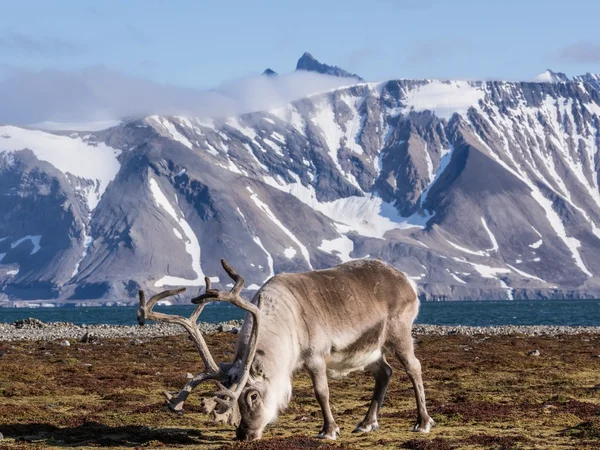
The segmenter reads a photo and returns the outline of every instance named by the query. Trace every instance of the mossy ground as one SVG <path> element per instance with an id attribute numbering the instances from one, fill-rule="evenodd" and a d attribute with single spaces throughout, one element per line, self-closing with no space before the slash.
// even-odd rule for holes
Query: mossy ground
<path id="1" fill-rule="evenodd" d="M 268 429 L 263 440 L 247 444 L 234 444 L 232 428 L 210 423 L 199 409 L 199 393 L 213 387 L 207 386 L 191 396 L 181 417 L 168 412 L 163 405 L 161 390 L 177 391 L 185 382 L 185 372 L 199 371 L 200 361 L 190 341 L 183 336 L 147 340 L 140 346 L 128 340 L 106 340 L 100 344 L 72 342 L 70 347 L 41 342 L 0 342 L 0 430 L 4 435 L 0 447 L 27 448 L 77 446 L 98 447 L 180 447 L 192 449 L 284 449 L 288 448 L 393 449 L 404 448 L 421 449 L 600 448 L 600 356 L 600 335 L 551 337 L 421 336 L 417 338 L 417 356 L 421 359 L 430 414 L 439 425 L 428 435 L 410 432 L 415 416 L 415 404 L 409 380 L 395 361 L 390 361 L 396 370 L 382 412 L 379 431 L 366 434 L 352 434 L 353 427 L 363 418 L 372 393 L 373 379 L 367 374 L 355 373 L 342 380 L 330 380 L 332 408 L 341 430 L 341 439 L 332 444 L 313 439 L 321 426 L 321 415 L 307 376 L 302 372 L 294 378 L 294 398 L 277 423 Z M 231 358 L 236 336 L 222 333 L 206 338 L 217 361 Z M 528 351 L 539 348 L 541 356 L 529 356 Z"/>

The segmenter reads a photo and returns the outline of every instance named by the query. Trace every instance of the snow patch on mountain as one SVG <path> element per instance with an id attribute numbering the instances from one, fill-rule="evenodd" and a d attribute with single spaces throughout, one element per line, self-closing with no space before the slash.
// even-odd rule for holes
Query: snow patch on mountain
<path id="1" fill-rule="evenodd" d="M 284 248 L 284 253 L 285 257 L 289 259 L 293 259 L 296 256 L 297 252 L 293 247 L 289 247 L 285 249 Z"/>
<path id="2" fill-rule="evenodd" d="M 313 269 L 312 265 L 310 261 L 310 254 L 308 250 L 297 238 L 289 229 L 285 227 L 281 221 L 276 217 L 267 204 L 261 201 L 256 193 L 248 185 L 247 189 L 251 194 L 251 198 L 255 205 L 266 214 L 266 216 L 298 246 L 302 255 L 306 261 L 308 265 L 311 270 Z"/>
<path id="3" fill-rule="evenodd" d="M 323 240 L 318 248 L 323 251 L 332 254 L 336 255 L 342 262 L 346 262 L 355 259 L 355 258 L 350 257 L 350 253 L 352 253 L 354 249 L 354 244 L 352 240 L 343 234 L 341 237 L 335 239 L 329 240 Z"/>
<path id="4" fill-rule="evenodd" d="M 83 260 L 84 260 L 88 253 L 89 248 L 92 244 L 93 243 L 93 239 L 90 235 L 89 237 L 85 231 L 83 235 L 84 239 L 84 249 L 79 260 L 77 262 L 73 271 L 70 278 L 74 278 L 79 272 L 80 265 Z"/>
<path id="5" fill-rule="evenodd" d="M 147 122 L 154 126 L 174 140 L 182 144 L 191 149 L 193 148 L 192 143 L 182 134 L 177 129 L 173 123 L 166 118 L 158 116 L 151 116 L 146 119 L 146 123 Z"/>
<path id="6" fill-rule="evenodd" d="M 456 113 L 465 116 L 470 107 L 475 105 L 484 98 L 485 94 L 482 88 L 472 83 L 465 81 L 442 81 L 434 80 L 406 92 L 403 102 L 407 110 L 422 111 L 428 110 L 433 112 L 439 117 L 448 120 Z"/>
<path id="7" fill-rule="evenodd" d="M 484 217 L 481 217 L 481 221 L 483 226 L 489 237 L 492 244 L 492 247 L 489 249 L 487 249 L 487 252 L 497 251 L 499 250 L 499 246 L 497 241 L 494 235 L 489 228 L 486 221 Z"/>
<path id="8" fill-rule="evenodd" d="M 490 255 L 486 252 L 479 250 L 471 250 L 469 249 L 454 243 L 446 239 L 446 242 L 456 249 L 460 251 L 471 255 L 478 256 L 488 256 Z"/>
<path id="9" fill-rule="evenodd" d="M 192 268 L 198 277 L 192 280 L 173 276 L 165 276 L 154 283 L 155 287 L 170 286 L 197 286 L 204 285 L 204 274 L 202 270 L 200 262 L 201 250 L 199 242 L 193 230 L 185 219 L 180 209 L 178 214 L 175 209 L 169 201 L 157 182 L 154 178 L 150 178 L 149 182 L 151 191 L 157 207 L 164 209 L 167 214 L 179 225 L 182 232 L 175 235 L 184 242 L 186 252 L 192 257 Z"/>
<path id="10" fill-rule="evenodd" d="M 378 196 L 371 194 L 363 196 L 352 196 L 327 202 L 318 202 L 314 188 L 310 185 L 304 186 L 297 175 L 293 174 L 296 181 L 292 183 L 281 182 L 272 177 L 264 177 L 264 181 L 277 189 L 291 194 L 313 209 L 323 214 L 340 225 L 344 232 L 353 231 L 364 236 L 382 238 L 386 232 L 397 229 L 424 228 L 433 215 L 415 213 L 408 217 L 401 216 L 393 205 L 385 202 Z"/>
<path id="11" fill-rule="evenodd" d="M 548 83 L 566 82 L 570 79 L 563 73 L 559 72 L 555 72 L 549 69 L 546 70 L 546 71 L 536 76 L 534 79 L 535 82 L 550 82 Z"/>
<path id="12" fill-rule="evenodd" d="M 274 264 L 272 256 L 266 249 L 262 243 L 262 242 L 258 236 L 254 236 L 253 239 L 256 244 L 261 248 L 266 255 L 267 259 L 267 263 L 269 268 L 269 274 L 265 280 L 263 281 L 265 282 L 274 276 Z"/>
<path id="13" fill-rule="evenodd" d="M 530 247 L 534 249 L 538 249 L 543 243 L 543 240 L 541 239 L 532 244 L 529 244 L 529 248 Z"/>
<path id="14" fill-rule="evenodd" d="M 40 244 L 42 235 L 28 235 L 26 236 L 21 238 L 11 243 L 11 249 L 13 249 L 17 247 L 22 243 L 28 240 L 30 241 L 33 246 L 33 248 L 30 253 L 30 255 L 32 255 L 38 252 L 41 248 Z"/>
<path id="15" fill-rule="evenodd" d="M 547 282 L 540 278 L 520 270 L 509 264 L 506 264 L 507 266 L 520 275 L 525 278 L 533 279 L 539 281 L 543 283 Z"/>
<path id="16" fill-rule="evenodd" d="M 31 150 L 39 160 L 48 162 L 64 173 L 69 173 L 77 177 L 92 181 L 97 184 L 94 194 L 87 197 L 90 211 L 95 208 L 109 183 L 114 179 L 120 168 L 120 164 L 117 158 L 121 151 L 110 147 L 103 143 L 90 143 L 78 136 L 70 137 L 48 133 L 37 130 L 29 130 L 12 126 L 0 126 L 0 152 L 6 151 L 11 152 L 27 149 Z"/>
<path id="17" fill-rule="evenodd" d="M 350 173 L 344 171 L 338 159 L 338 151 L 341 146 L 341 142 L 345 135 L 336 120 L 336 116 L 333 110 L 332 106 L 327 97 L 323 97 L 322 101 L 317 106 L 317 111 L 311 119 L 314 125 L 320 129 L 322 133 L 327 146 L 329 155 L 339 173 L 343 175 L 348 181 L 352 185 L 362 191 L 355 177 Z"/>

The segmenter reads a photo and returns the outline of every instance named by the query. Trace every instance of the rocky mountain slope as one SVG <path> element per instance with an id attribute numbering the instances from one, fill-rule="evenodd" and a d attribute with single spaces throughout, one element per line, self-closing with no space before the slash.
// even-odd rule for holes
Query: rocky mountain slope
<path id="1" fill-rule="evenodd" d="M 275 273 L 323 268 L 356 258 L 382 258 L 413 277 L 425 299 L 496 299 L 600 296 L 600 193 L 598 187 L 600 159 L 600 92 L 593 74 L 569 82 L 490 82 L 394 80 L 380 83 L 361 83 L 305 98 L 278 109 L 219 119 L 149 116 L 97 132 L 49 132 L 6 126 L 0 126 L 0 299 L 33 299 L 73 300 L 106 299 L 132 300 L 140 286 L 154 292 L 169 286 L 189 286 L 190 296 L 203 287 L 205 275 L 222 288 L 229 283 L 218 262 L 225 256 L 254 290 Z"/>

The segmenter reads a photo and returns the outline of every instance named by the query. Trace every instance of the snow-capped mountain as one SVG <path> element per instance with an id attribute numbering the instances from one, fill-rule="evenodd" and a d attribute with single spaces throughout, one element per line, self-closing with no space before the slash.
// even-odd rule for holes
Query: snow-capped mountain
<path id="1" fill-rule="evenodd" d="M 404 271 L 417 282 L 426 299 L 483 299 L 599 296 L 600 292 L 600 93 L 591 79 L 558 83 L 433 81 L 394 80 L 380 83 L 363 83 L 311 96 L 273 110 L 220 119 L 155 116 L 127 121 L 101 132 L 56 132 L 0 126 L 0 295 L 6 299 L 125 299 L 134 297 L 139 286 L 154 292 L 169 286 L 189 286 L 191 296 L 203 287 L 205 275 L 222 288 L 230 282 L 218 263 L 223 256 L 246 278 L 248 287 L 257 288 L 274 273 L 322 268 L 355 258 L 381 258 Z"/>
<path id="2" fill-rule="evenodd" d="M 566 82 L 570 81 L 568 77 L 565 73 L 559 72 L 555 72 L 549 69 L 548 69 L 534 78 L 534 81 L 539 82 L 548 82 L 553 83 L 562 82 Z"/>

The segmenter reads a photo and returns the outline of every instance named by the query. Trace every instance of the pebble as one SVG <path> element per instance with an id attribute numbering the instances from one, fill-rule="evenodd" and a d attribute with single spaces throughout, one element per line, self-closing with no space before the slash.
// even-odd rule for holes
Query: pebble
<path id="1" fill-rule="evenodd" d="M 488 327 L 478 326 L 450 326 L 432 325 L 414 324 L 413 329 L 413 335 L 466 335 L 473 336 L 477 335 L 500 336 L 513 336 L 517 335 L 530 336 L 554 336 L 567 335 L 600 334 L 600 327 L 570 326 L 555 326 L 535 325 L 527 326 L 515 325 L 493 326 Z"/>
<path id="2" fill-rule="evenodd" d="M 181 326 L 175 324 L 157 323 L 151 323 L 144 326 L 90 325 L 81 326 L 64 322 L 51 322 L 45 323 L 35 319 L 26 319 L 13 323 L 0 323 L 0 341 L 52 341 L 69 339 L 79 341 L 87 334 L 90 344 L 101 345 L 103 339 L 129 338 L 132 345 L 143 345 L 143 339 L 185 334 Z M 537 326 L 505 326 L 483 327 L 457 326 L 444 326 L 416 324 L 413 328 L 413 335 L 462 335 L 513 336 L 517 335 L 530 336 L 546 336 L 600 334 L 600 327 Z M 198 325 L 202 333 L 207 335 L 212 334 L 225 330 L 234 334 L 241 328 L 242 321 L 231 321 L 217 324 L 201 322 Z"/>
<path id="3" fill-rule="evenodd" d="M 529 356 L 540 356 L 540 351 L 536 349 L 534 350 L 533 350 L 529 352 L 528 353 Z"/>
<path id="4" fill-rule="evenodd" d="M 64 347 L 66 347 L 70 346 L 70 342 L 68 340 L 64 340 L 60 342 L 60 345 Z"/>

